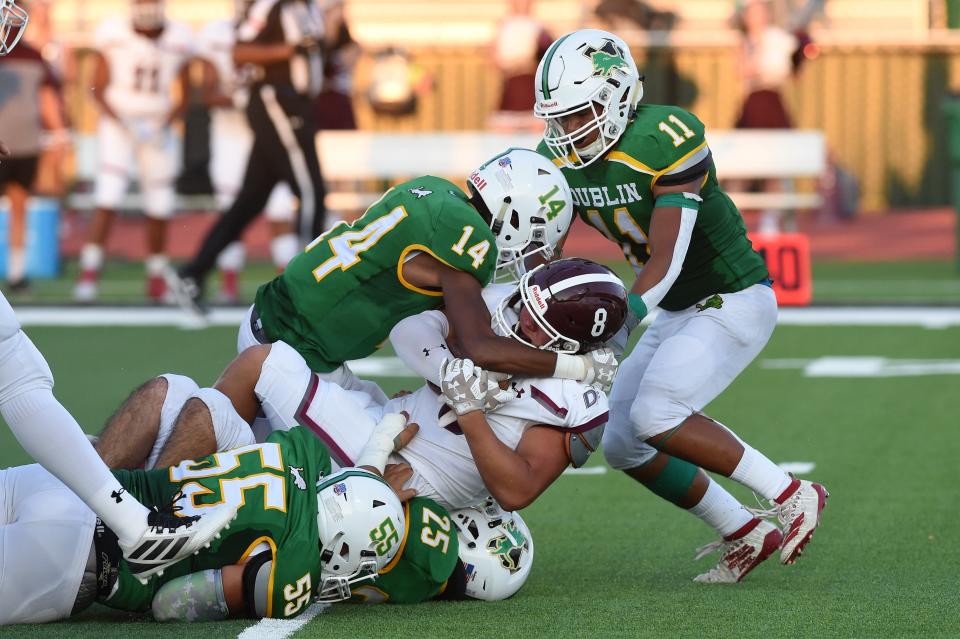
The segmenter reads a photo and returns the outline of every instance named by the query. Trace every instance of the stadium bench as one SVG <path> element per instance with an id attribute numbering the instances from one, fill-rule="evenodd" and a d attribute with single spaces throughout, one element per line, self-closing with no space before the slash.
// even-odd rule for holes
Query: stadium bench
<path id="1" fill-rule="evenodd" d="M 318 148 L 325 179 L 335 184 L 326 197 L 328 208 L 340 211 L 362 211 L 380 196 L 380 192 L 359 192 L 354 185 L 359 181 L 377 181 L 394 182 L 424 174 L 463 178 L 483 162 L 510 146 L 533 147 L 539 142 L 539 136 L 528 134 L 506 134 L 477 131 L 458 132 L 397 133 L 366 131 L 327 131 L 318 135 Z M 718 130 L 707 133 L 720 178 L 741 180 L 819 178 L 826 168 L 826 149 L 823 132 L 810 130 Z M 801 193 L 790 190 L 778 193 L 729 193 L 742 209 L 810 210 L 820 207 L 821 199 L 818 193 Z M 77 153 L 78 181 L 92 181 L 96 167 L 96 149 L 94 136 L 77 136 Z M 213 207 L 210 198 L 192 196 L 178 198 L 178 208 L 194 210 Z M 90 194 L 72 194 L 69 199 L 70 207 L 82 209 L 91 207 Z M 124 205 L 135 210 L 139 208 L 138 196 L 130 195 Z"/>

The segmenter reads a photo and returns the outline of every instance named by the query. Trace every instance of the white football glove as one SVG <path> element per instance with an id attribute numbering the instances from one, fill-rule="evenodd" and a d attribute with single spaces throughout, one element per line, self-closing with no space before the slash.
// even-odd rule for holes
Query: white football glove
<path id="1" fill-rule="evenodd" d="M 605 393 L 610 392 L 619 364 L 612 350 L 608 348 L 600 348 L 579 356 L 586 367 L 586 375 L 582 382 L 593 386 Z"/>
<path id="2" fill-rule="evenodd" d="M 484 406 L 484 412 L 492 412 L 504 404 L 516 398 L 516 393 L 508 386 L 502 389 L 499 382 L 509 380 L 509 375 L 492 371 L 487 372 L 488 377 L 486 395 Z"/>
<path id="3" fill-rule="evenodd" d="M 482 411 L 486 405 L 489 380 L 487 372 L 478 367 L 469 359 L 445 359 L 441 364 L 439 375 L 441 390 L 445 401 L 459 416 L 476 411 Z"/>

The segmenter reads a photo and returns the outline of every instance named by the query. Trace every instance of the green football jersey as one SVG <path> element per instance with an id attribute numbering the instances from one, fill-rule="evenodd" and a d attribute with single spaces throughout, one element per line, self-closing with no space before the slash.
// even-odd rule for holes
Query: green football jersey
<path id="1" fill-rule="evenodd" d="M 114 593 L 102 603 L 111 607 L 138 612 L 148 610 L 156 592 L 167 581 L 190 573 L 244 562 L 255 549 L 268 547 L 272 555 L 272 568 L 267 606 L 267 617 L 290 618 L 304 611 L 319 583 L 320 554 L 317 521 L 317 479 L 331 471 L 328 450 L 313 434 L 300 426 L 290 430 L 271 433 L 266 442 L 215 454 L 197 461 L 186 461 L 174 467 L 147 471 L 114 471 L 122 485 L 136 498 L 147 506 L 165 506 L 178 492 L 184 495 L 177 503 L 185 515 L 202 514 L 205 507 L 226 502 L 240 505 L 236 519 L 209 548 L 166 569 L 161 577 L 154 576 L 144 586 L 130 572 L 126 562 L 121 562 L 119 577 Z"/>
<path id="2" fill-rule="evenodd" d="M 380 571 L 379 575 L 373 583 L 365 583 L 354 587 L 352 601 L 364 603 L 416 603 L 429 600 L 441 593 L 458 562 L 459 543 L 456 530 L 447 511 L 434 501 L 419 496 L 404 504 L 406 527 L 403 543 L 398 553 L 390 563 Z"/>
<path id="3" fill-rule="evenodd" d="M 677 183 L 709 155 L 703 124 L 692 114 L 678 107 L 657 105 L 641 105 L 616 146 L 604 156 L 583 169 L 561 169 L 570 186 L 576 211 L 583 220 L 621 247 L 625 257 L 638 273 L 649 257 L 648 239 L 651 216 L 654 207 L 653 186 L 668 176 Z M 701 203 L 687 253 L 678 278 L 659 305 L 666 310 L 678 311 L 716 293 L 737 292 L 769 277 L 763 259 L 751 246 L 742 217 L 735 205 L 719 186 L 712 162 L 700 188 Z M 542 141 L 537 151 L 553 158 Z"/>
<path id="4" fill-rule="evenodd" d="M 470 273 L 484 286 L 493 278 L 498 253 L 492 232 L 460 188 L 441 178 L 426 176 L 395 186 L 351 225 L 341 224 L 316 239 L 288 264 L 283 274 L 258 289 L 255 303 L 267 338 L 271 341 L 283 340 L 297 350 L 316 372 L 329 372 L 348 360 L 363 358 L 375 351 L 400 319 L 442 306 L 442 292 L 418 288 L 403 278 L 400 266 L 417 252 L 427 253 L 456 269 Z"/>

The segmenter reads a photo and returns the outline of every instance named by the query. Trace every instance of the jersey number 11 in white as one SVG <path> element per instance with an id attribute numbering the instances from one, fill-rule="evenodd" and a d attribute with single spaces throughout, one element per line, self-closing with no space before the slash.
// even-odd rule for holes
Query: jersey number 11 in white
<path id="1" fill-rule="evenodd" d="M 484 240 L 466 249 L 466 253 L 473 258 L 472 266 L 475 270 L 482 264 L 487 253 L 489 251 L 490 245 L 488 240 Z M 465 247 L 474 230 L 474 226 L 464 226 L 462 234 L 458 242 L 451 247 L 452 251 L 459 255 L 463 255 Z"/>

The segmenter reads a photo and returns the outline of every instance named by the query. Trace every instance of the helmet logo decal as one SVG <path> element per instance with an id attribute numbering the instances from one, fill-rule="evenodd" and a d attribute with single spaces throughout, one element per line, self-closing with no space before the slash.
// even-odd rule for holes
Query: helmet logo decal
<path id="1" fill-rule="evenodd" d="M 470 182 L 476 187 L 478 191 L 482 191 L 487 185 L 486 180 L 481 177 L 477 172 L 473 172 L 469 177 Z"/>
<path id="2" fill-rule="evenodd" d="M 602 77 L 610 77 L 613 70 L 627 67 L 627 63 L 623 55 L 612 41 L 606 39 L 603 44 L 597 48 L 590 46 L 583 50 L 584 55 L 590 59 L 593 65 L 594 71 L 592 75 Z"/>
<path id="3" fill-rule="evenodd" d="M 548 222 L 554 220 L 557 216 L 564 208 L 566 203 L 562 197 L 558 199 L 552 199 L 560 192 L 560 186 L 555 184 L 551 190 L 539 196 L 540 203 L 548 207 L 548 210 L 546 214 Z"/>
<path id="4" fill-rule="evenodd" d="M 377 555 L 384 556 L 388 554 L 393 547 L 394 544 L 400 542 L 400 536 L 391 518 L 387 516 L 377 528 L 371 530 L 369 535 L 372 542 L 377 544 L 375 548 Z"/>
<path id="5" fill-rule="evenodd" d="M 540 287 L 536 285 L 532 285 L 530 291 L 531 297 L 537 306 L 541 314 L 546 312 L 548 308 L 548 305 L 543 296 Z"/>
<path id="6" fill-rule="evenodd" d="M 339 482 L 333 486 L 333 491 L 335 495 L 340 495 L 346 493 L 346 484 L 343 482 Z"/>
<path id="7" fill-rule="evenodd" d="M 513 521 L 503 523 L 502 527 L 506 534 L 495 537 L 487 542 L 486 547 L 489 552 L 499 558 L 501 565 L 512 573 L 516 572 L 521 568 L 520 564 L 523 552 L 528 546 L 526 538 Z"/>
<path id="8" fill-rule="evenodd" d="M 512 168 L 512 162 L 509 156 L 502 156 L 498 161 L 498 165 L 503 168 Z"/>
<path id="9" fill-rule="evenodd" d="M 303 477 L 303 467 L 293 467 L 289 467 L 290 472 L 293 477 L 295 486 L 301 490 L 306 490 L 307 486 L 304 478 Z"/>

